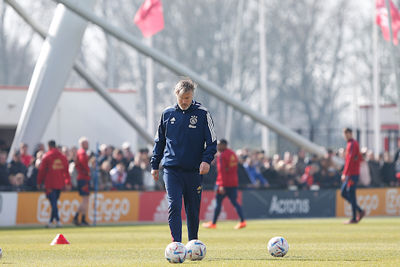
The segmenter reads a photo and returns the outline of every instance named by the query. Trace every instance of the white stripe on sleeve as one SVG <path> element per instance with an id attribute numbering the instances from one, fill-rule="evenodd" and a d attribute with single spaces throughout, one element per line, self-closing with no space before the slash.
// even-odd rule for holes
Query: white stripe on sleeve
<path id="1" fill-rule="evenodd" d="M 207 116 L 208 126 L 211 134 L 212 142 L 216 141 L 216 135 L 213 122 L 211 116 L 209 112 L 207 112 Z"/>

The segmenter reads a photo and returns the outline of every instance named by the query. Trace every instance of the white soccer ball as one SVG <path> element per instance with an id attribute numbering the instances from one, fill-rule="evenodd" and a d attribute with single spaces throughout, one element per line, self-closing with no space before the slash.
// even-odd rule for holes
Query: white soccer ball
<path id="1" fill-rule="evenodd" d="M 285 238 L 281 237 L 277 236 L 279 237 L 274 237 L 269 240 L 268 245 L 267 247 L 270 254 L 275 257 L 282 257 L 286 255 L 289 249 L 289 245 Z"/>
<path id="2" fill-rule="evenodd" d="M 190 260 L 194 261 L 201 260 L 205 257 L 206 253 L 206 247 L 204 243 L 202 241 L 198 240 L 190 240 L 186 245 L 187 252 L 187 256 Z"/>
<path id="3" fill-rule="evenodd" d="M 185 261 L 186 257 L 187 251 L 184 245 L 185 244 L 183 244 L 179 242 L 172 242 L 166 247 L 165 252 L 165 258 L 171 263 L 182 263 Z"/>

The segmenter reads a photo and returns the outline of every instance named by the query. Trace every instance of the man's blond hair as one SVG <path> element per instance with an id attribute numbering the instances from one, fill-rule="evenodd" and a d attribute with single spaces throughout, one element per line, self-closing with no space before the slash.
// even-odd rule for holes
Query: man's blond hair
<path id="1" fill-rule="evenodd" d="M 79 138 L 79 145 L 80 145 L 84 142 L 86 141 L 87 143 L 88 141 L 87 137 L 83 136 Z"/>
<path id="2" fill-rule="evenodd" d="M 178 95 L 184 93 L 190 92 L 194 92 L 195 88 L 196 88 L 196 84 L 190 79 L 182 79 L 184 80 L 180 80 L 175 86 L 174 91 L 176 95 Z"/>

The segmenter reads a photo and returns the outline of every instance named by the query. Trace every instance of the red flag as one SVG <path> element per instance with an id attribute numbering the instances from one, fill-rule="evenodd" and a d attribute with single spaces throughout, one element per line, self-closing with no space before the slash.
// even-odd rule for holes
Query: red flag
<path id="1" fill-rule="evenodd" d="M 389 20 L 387 10 L 385 3 L 385 0 L 376 0 L 376 23 L 381 27 L 384 39 L 388 41 L 390 41 L 390 37 Z M 398 43 L 397 34 L 400 29 L 400 14 L 398 10 L 391 0 L 390 1 L 390 6 L 392 21 L 393 38 L 393 42 L 396 46 Z"/>
<path id="2" fill-rule="evenodd" d="M 134 18 L 134 22 L 139 28 L 144 36 L 145 37 L 150 37 L 160 31 L 164 28 L 164 22 L 162 5 L 160 0 L 145 0 L 144 2 L 137 12 Z"/>

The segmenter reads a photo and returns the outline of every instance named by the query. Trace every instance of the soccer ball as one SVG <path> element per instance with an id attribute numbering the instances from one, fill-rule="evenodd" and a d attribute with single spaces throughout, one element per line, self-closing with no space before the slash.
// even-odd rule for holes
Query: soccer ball
<path id="1" fill-rule="evenodd" d="M 165 258 L 171 263 L 182 263 L 185 261 L 186 257 L 187 251 L 185 247 L 182 243 L 178 242 L 172 242 L 166 247 L 165 252 Z"/>
<path id="2" fill-rule="evenodd" d="M 279 237 L 274 237 L 269 240 L 268 245 L 267 247 L 270 254 L 275 257 L 282 257 L 286 255 L 289 249 L 289 247 L 288 243 L 285 238 L 281 237 L 277 236 Z"/>
<path id="3" fill-rule="evenodd" d="M 193 261 L 200 260 L 201 260 L 205 257 L 206 253 L 206 247 L 204 243 L 202 241 L 198 240 L 190 240 L 186 245 L 187 253 L 187 257 Z"/>

